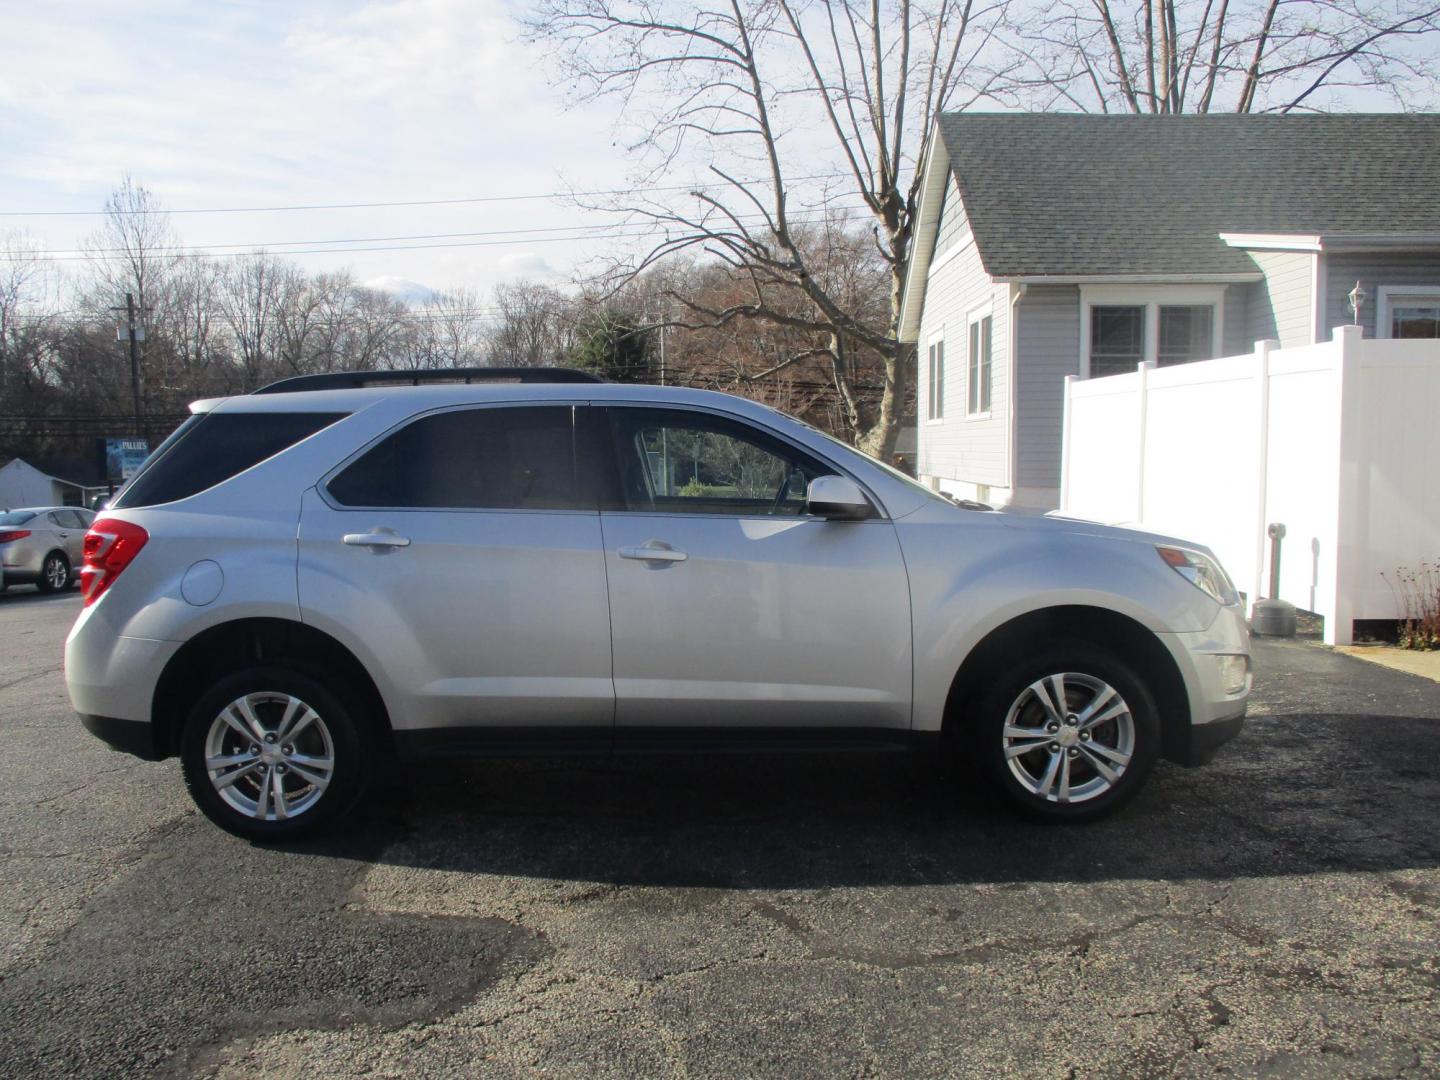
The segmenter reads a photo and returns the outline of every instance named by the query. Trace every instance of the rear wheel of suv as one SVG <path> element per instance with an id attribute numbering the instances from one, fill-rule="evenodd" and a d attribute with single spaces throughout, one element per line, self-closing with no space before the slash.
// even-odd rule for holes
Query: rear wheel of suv
<path id="1" fill-rule="evenodd" d="M 350 809 L 366 789 L 372 764 L 358 709 L 312 676 L 288 668 L 267 666 L 247 669 L 221 679 L 199 698 L 187 718 L 182 737 L 181 756 L 185 781 L 196 804 L 213 822 L 234 834 L 251 839 L 280 839 L 315 832 Z"/>
<path id="2" fill-rule="evenodd" d="M 1128 665 L 1103 649 L 1081 642 L 1059 643 L 1007 667 L 991 685 L 968 732 L 970 747 L 985 775 L 1015 807 L 1032 816 L 1052 820 L 1086 820 L 1115 810 L 1138 791 L 1158 755 L 1161 728 L 1152 693 Z"/>
<path id="3" fill-rule="evenodd" d="M 56 551 L 48 554 L 44 559 L 40 576 L 37 580 L 37 587 L 41 593 L 54 593 L 68 588 L 72 580 L 70 563 L 63 553 Z"/>

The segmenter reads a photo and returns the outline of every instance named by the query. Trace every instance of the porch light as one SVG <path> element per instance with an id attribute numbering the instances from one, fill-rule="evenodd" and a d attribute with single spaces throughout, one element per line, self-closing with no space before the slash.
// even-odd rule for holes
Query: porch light
<path id="1" fill-rule="evenodd" d="M 1348 295 L 1348 299 L 1353 315 L 1353 323 L 1358 326 L 1360 310 L 1368 296 L 1362 287 L 1361 282 L 1357 280 L 1355 286 Z"/>

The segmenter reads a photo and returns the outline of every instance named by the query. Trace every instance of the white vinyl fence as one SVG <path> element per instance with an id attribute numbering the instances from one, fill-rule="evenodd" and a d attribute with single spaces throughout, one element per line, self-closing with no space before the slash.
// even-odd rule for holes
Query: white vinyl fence
<path id="1" fill-rule="evenodd" d="M 1393 619 L 1405 614 L 1386 579 L 1440 555 L 1440 341 L 1363 339 L 1359 327 L 1338 327 L 1331 342 L 1284 350 L 1262 341 L 1251 354 L 1165 368 L 1143 363 L 1135 373 L 1088 380 L 1066 378 L 1061 510 L 1071 516 L 1139 526 L 1211 546 L 1250 601 L 1269 594 L 1268 523 L 1285 524 L 1279 597 L 1324 616 L 1327 643 L 1350 643 L 1356 619 Z"/>

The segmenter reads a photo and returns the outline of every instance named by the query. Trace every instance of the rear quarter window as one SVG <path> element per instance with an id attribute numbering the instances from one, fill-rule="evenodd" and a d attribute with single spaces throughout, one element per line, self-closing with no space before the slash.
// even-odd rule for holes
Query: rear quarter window
<path id="1" fill-rule="evenodd" d="M 142 507 L 177 501 L 206 490 L 279 453 L 348 415 L 344 413 L 208 413 L 191 419 L 172 439 L 167 441 L 111 505 L 118 509 Z"/>

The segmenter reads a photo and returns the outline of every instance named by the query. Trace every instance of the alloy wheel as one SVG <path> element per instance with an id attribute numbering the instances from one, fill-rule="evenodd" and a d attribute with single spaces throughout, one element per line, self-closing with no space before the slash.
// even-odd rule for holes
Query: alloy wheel
<path id="1" fill-rule="evenodd" d="M 295 695 L 263 691 L 242 695 L 219 712 L 211 722 L 204 745 L 204 767 L 217 794 L 229 807 L 255 821 L 282 822 L 302 815 L 320 801 L 334 776 L 335 754 L 331 733 L 319 713 Z"/>
<path id="2" fill-rule="evenodd" d="M 1062 671 L 1038 679 L 1020 692 L 1006 714 L 1002 736 L 1004 755 L 1011 774 L 1031 795 L 1049 802 L 1080 803 L 1094 799 L 1113 789 L 1127 770 L 1135 750 L 1135 722 L 1129 706 L 1117 689 L 1093 675 Z"/>
<path id="3" fill-rule="evenodd" d="M 69 568 L 61 557 L 57 555 L 51 555 L 46 561 L 43 570 L 44 577 L 49 585 L 53 590 L 59 590 L 65 587 L 69 578 Z"/>

